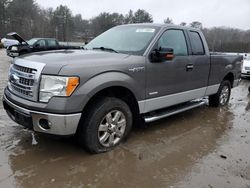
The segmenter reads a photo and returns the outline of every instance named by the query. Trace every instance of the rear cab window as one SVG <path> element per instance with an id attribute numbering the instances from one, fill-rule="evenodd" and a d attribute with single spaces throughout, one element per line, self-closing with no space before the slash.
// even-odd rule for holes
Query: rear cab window
<path id="1" fill-rule="evenodd" d="M 48 46 L 49 47 L 56 47 L 57 45 L 57 44 L 56 40 L 50 39 L 47 40 Z"/>
<path id="2" fill-rule="evenodd" d="M 205 55 L 205 51 L 204 47 L 203 42 L 199 33 L 195 31 L 189 31 L 190 42 L 191 42 L 192 55 Z"/>

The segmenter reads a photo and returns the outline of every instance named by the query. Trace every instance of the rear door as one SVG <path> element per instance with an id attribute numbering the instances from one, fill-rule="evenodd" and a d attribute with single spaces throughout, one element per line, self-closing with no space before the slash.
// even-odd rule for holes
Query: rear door
<path id="1" fill-rule="evenodd" d="M 188 31 L 187 31 L 190 41 L 191 50 L 190 59 L 191 64 L 192 68 L 192 74 L 190 74 L 188 79 L 189 81 L 190 89 L 194 89 L 203 88 L 207 87 L 209 75 L 210 63 L 210 56 L 208 51 L 207 53 L 203 42 L 205 39 L 201 32 L 199 32 L 194 30 L 190 30 Z"/>

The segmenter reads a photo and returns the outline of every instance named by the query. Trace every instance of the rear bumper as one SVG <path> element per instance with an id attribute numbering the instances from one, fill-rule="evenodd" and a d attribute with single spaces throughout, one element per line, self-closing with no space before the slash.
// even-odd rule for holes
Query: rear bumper
<path id="1" fill-rule="evenodd" d="M 47 113 L 36 111 L 30 110 L 17 105 L 12 102 L 6 98 L 5 94 L 2 100 L 3 100 L 3 104 L 5 109 L 7 113 L 11 119 L 19 124 L 23 125 L 23 126 L 38 132 L 56 135 L 73 135 L 75 134 L 82 114 L 81 113 L 69 114 L 59 114 Z M 43 126 L 46 121 L 48 126 Z"/>

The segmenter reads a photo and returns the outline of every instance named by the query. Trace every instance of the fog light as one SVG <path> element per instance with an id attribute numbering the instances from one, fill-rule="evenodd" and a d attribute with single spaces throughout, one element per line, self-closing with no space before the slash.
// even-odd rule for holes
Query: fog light
<path id="1" fill-rule="evenodd" d="M 50 129 L 50 127 L 51 123 L 46 119 L 40 119 L 39 122 L 39 126 L 40 124 L 41 128 L 48 130 L 46 129 Z"/>

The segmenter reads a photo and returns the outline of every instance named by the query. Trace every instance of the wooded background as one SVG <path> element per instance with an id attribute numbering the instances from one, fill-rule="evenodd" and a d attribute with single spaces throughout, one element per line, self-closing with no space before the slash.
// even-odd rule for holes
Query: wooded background
<path id="1" fill-rule="evenodd" d="M 152 23 L 153 19 L 152 15 L 143 9 L 139 9 L 136 11 L 129 10 L 127 14 L 113 13 L 104 12 L 90 19 L 83 19 L 81 14 L 73 15 L 71 10 L 66 6 L 60 5 L 55 9 L 49 8 L 45 9 L 40 6 L 33 0 L 0 0 L 0 38 L 6 37 L 6 34 L 10 32 L 16 32 L 26 39 L 29 39 L 35 37 L 49 37 L 56 38 L 61 41 L 76 41 L 83 42 L 91 40 L 92 38 L 114 26 L 123 24 L 134 23 Z M 191 23 L 174 23 L 172 19 L 166 16 L 166 19 L 162 22 L 167 23 L 194 27 L 202 29 L 211 51 L 232 52 L 241 52 L 245 53 L 250 52 L 250 30 L 243 30 L 235 28 L 225 27 L 204 28 L 199 21 L 194 21 Z"/>

